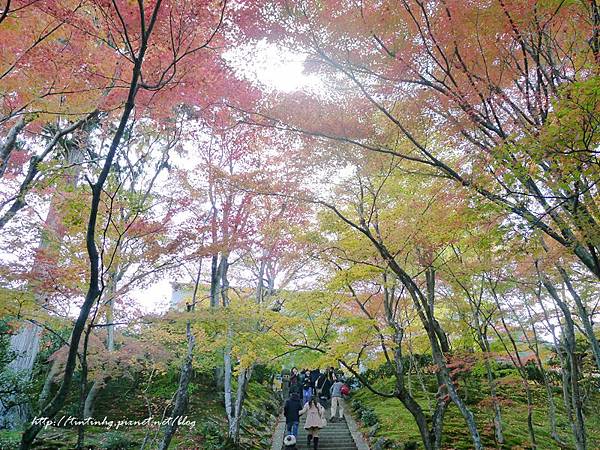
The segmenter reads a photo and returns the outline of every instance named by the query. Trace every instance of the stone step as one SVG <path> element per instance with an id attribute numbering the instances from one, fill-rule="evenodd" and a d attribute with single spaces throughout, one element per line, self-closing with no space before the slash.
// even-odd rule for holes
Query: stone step
<path id="1" fill-rule="evenodd" d="M 340 437 L 347 436 L 351 436 L 351 433 L 347 430 L 333 431 L 335 430 L 320 430 L 319 435 L 333 436 Z M 309 433 L 303 430 L 301 432 L 300 429 L 298 434 L 306 436 Z"/>
<path id="2" fill-rule="evenodd" d="M 329 410 L 327 416 L 327 425 L 319 431 L 319 450 L 357 450 L 356 445 L 346 422 L 345 418 L 338 418 L 331 423 Z M 305 417 L 301 417 L 299 425 L 297 444 L 298 450 L 313 450 L 313 445 L 307 446 L 307 430 L 304 429 Z"/>
<path id="3" fill-rule="evenodd" d="M 350 434 L 350 430 L 347 429 L 349 428 L 341 428 L 337 430 L 332 429 L 331 427 L 329 430 L 326 428 L 321 428 L 321 429 L 318 434 L 325 434 L 323 433 L 332 434 Z M 298 433 L 303 433 L 308 434 L 308 432 L 309 431 L 301 429 L 303 430 L 298 430 Z"/>
<path id="4" fill-rule="evenodd" d="M 356 447 L 354 443 L 349 444 L 345 443 L 331 442 L 323 441 L 319 440 L 319 449 L 339 449 L 337 450 L 345 449 L 352 449 L 356 450 Z M 312 448 L 313 446 L 308 447 L 306 442 L 304 441 L 296 444 L 298 448 Z"/>
<path id="5" fill-rule="evenodd" d="M 331 435 L 319 434 L 319 437 L 323 440 L 331 441 L 346 442 L 354 442 L 352 436 L 350 435 L 339 435 L 341 436 Z M 304 434 L 299 434 L 298 439 L 301 440 L 305 441 L 308 435 Z"/>
<path id="6" fill-rule="evenodd" d="M 319 450 L 358 450 L 354 443 L 350 444 L 333 442 L 323 442 L 319 441 Z M 313 446 L 308 447 L 305 441 L 301 443 L 296 445 L 298 449 L 313 449 Z M 283 446 L 281 450 L 286 450 Z"/>
<path id="7" fill-rule="evenodd" d="M 337 439 L 352 438 L 351 434 L 349 431 L 343 432 L 326 432 L 322 430 L 319 432 L 319 436 L 325 436 L 332 439 Z M 299 436 L 303 436 L 305 437 L 309 434 L 305 432 L 298 432 Z"/>

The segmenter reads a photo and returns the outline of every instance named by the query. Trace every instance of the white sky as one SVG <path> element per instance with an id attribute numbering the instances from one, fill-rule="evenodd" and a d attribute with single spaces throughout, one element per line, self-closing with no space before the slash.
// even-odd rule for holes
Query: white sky
<path id="1" fill-rule="evenodd" d="M 236 70 L 250 80 L 254 80 L 260 84 L 269 91 L 291 92 L 303 89 L 318 89 L 322 85 L 317 76 L 304 74 L 304 55 L 294 54 L 263 41 L 254 47 L 247 46 L 226 55 L 226 59 L 235 64 Z M 191 281 L 165 278 L 143 289 L 135 289 L 128 295 L 135 300 L 145 312 L 159 312 L 166 311 L 170 306 L 172 291 L 170 281 Z"/>
<path id="2" fill-rule="evenodd" d="M 288 92 L 304 89 L 318 89 L 322 84 L 317 76 L 304 73 L 305 55 L 294 53 L 265 41 L 261 41 L 257 44 L 243 46 L 224 55 L 225 59 L 229 61 L 238 73 L 250 80 L 255 80 L 259 82 L 268 90 Z"/>

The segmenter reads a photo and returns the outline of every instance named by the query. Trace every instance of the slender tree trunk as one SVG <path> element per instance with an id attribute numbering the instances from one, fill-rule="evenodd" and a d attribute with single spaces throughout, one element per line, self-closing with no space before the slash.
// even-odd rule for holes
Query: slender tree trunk
<path id="1" fill-rule="evenodd" d="M 195 346 L 195 338 L 191 330 L 191 322 L 188 320 L 186 327 L 187 340 L 188 344 L 187 354 L 181 370 L 178 387 L 173 408 L 170 415 L 171 421 L 169 421 L 165 429 L 165 433 L 159 447 L 160 450 L 167 450 L 179 424 L 179 419 L 183 417 L 187 409 L 189 399 L 188 390 L 189 383 L 192 377 L 193 370 L 192 369 L 193 353 Z"/>
<path id="2" fill-rule="evenodd" d="M 406 370 L 402 352 L 402 342 L 404 338 L 404 329 L 395 319 L 395 302 L 394 295 L 387 287 L 387 278 L 384 273 L 384 281 L 383 285 L 384 295 L 384 307 L 387 323 L 394 331 L 393 339 L 394 345 L 393 359 L 395 370 L 395 374 L 396 396 L 413 417 L 420 433 L 422 442 L 426 450 L 436 450 L 440 448 L 444 413 L 448 403 L 445 399 L 445 388 L 443 389 L 438 376 L 438 383 L 442 392 L 438 392 L 436 410 L 432 418 L 430 427 L 426 416 L 422 408 L 407 390 L 405 385 L 404 378 Z"/>
<path id="3" fill-rule="evenodd" d="M 189 318 L 186 324 L 187 348 L 187 354 L 181 368 L 179 383 L 177 392 L 176 392 L 174 405 L 170 416 L 171 420 L 165 428 L 165 433 L 160 445 L 160 450 L 167 450 L 172 439 L 179 425 L 178 421 L 185 413 L 187 409 L 189 400 L 188 388 L 193 374 L 193 369 L 192 365 L 193 359 L 193 353 L 195 346 L 195 338 L 192 332 L 191 322 Z M 195 309 L 202 268 L 202 260 L 200 260 L 198 271 L 196 276 L 194 289 L 192 297 L 192 303 L 187 311 L 192 313 Z M 144 441 L 147 442 L 147 434 Z"/>
<path id="4" fill-rule="evenodd" d="M 2 178 L 8 165 L 8 163 L 11 154 L 16 144 L 17 139 L 19 134 L 26 125 L 25 116 L 21 116 L 10 129 L 6 138 L 3 142 L 0 143 L 0 178 Z"/>
<path id="5" fill-rule="evenodd" d="M 81 369 L 80 372 L 81 378 L 80 383 L 79 408 L 79 418 L 82 419 L 85 417 L 85 412 L 86 396 L 88 380 L 88 372 L 87 353 L 89 338 L 92 328 L 91 329 L 91 322 L 86 329 L 82 351 L 80 358 Z M 85 426 L 82 424 L 78 426 L 78 437 L 76 447 L 77 450 L 83 449 L 85 437 Z"/>
<path id="6" fill-rule="evenodd" d="M 135 104 L 135 97 L 138 90 L 138 82 L 149 38 L 162 2 L 158 0 L 154 8 L 154 13 L 147 29 L 142 31 L 142 37 L 139 50 L 132 71 L 132 80 L 130 84 L 127 100 L 118 126 L 113 138 L 101 171 L 96 183 L 91 186 L 92 197 L 86 232 L 86 247 L 90 264 L 90 272 L 88 289 L 79 314 L 72 331 L 70 345 L 61 386 L 54 397 L 46 407 L 40 412 L 40 416 L 52 418 L 62 409 L 71 385 L 73 374 L 75 369 L 78 346 L 93 304 L 101 294 L 101 289 L 99 284 L 100 270 L 100 259 L 96 242 L 96 229 L 101 197 L 105 183 L 111 170 L 113 161 L 124 134 L 126 126 Z M 21 450 L 29 450 L 38 433 L 42 428 L 41 424 L 32 424 L 23 433 L 20 446 Z"/>
<path id="7" fill-rule="evenodd" d="M 523 330 L 529 344 L 530 349 L 534 352 L 538 368 L 542 374 L 547 396 L 549 423 L 551 436 L 557 443 L 562 445 L 564 444 L 560 438 L 557 430 L 556 419 L 556 408 L 548 375 L 546 370 L 543 365 L 540 355 L 538 341 L 539 343 L 538 335 L 532 315 L 530 307 L 527 304 L 526 307 L 533 334 L 533 342 L 531 342 L 524 329 Z M 542 304 L 541 296 L 538 289 L 537 297 L 540 304 Z"/>
<path id="8" fill-rule="evenodd" d="M 490 355 L 491 351 L 487 337 L 487 332 L 483 330 L 480 318 L 481 302 L 475 305 L 474 306 L 474 314 L 475 326 L 480 347 L 484 355 L 484 364 L 486 369 L 487 379 L 494 410 L 494 425 L 496 441 L 500 446 L 504 445 L 505 440 L 504 440 L 502 420 L 501 410 L 496 391 L 496 382 L 490 362 Z"/>
<path id="9" fill-rule="evenodd" d="M 234 432 L 233 437 L 234 442 L 239 443 L 240 437 L 240 431 L 241 421 L 243 417 L 243 408 L 244 404 L 247 394 L 247 388 L 252 374 L 253 368 L 251 367 L 241 371 L 238 375 L 238 380 L 237 397 L 236 404 L 237 418 L 235 427 L 233 431 Z"/>
<path id="10" fill-rule="evenodd" d="M 229 256 L 228 252 L 224 252 L 221 256 L 221 260 L 219 268 L 219 277 L 221 281 L 221 286 L 220 293 L 223 307 L 227 307 L 229 304 L 229 296 L 228 298 L 229 290 L 229 286 L 228 271 L 230 266 L 229 261 Z"/>
<path id="11" fill-rule="evenodd" d="M 598 370 L 600 371 L 600 345 L 595 335 L 591 318 L 580 295 L 575 288 L 569 275 L 563 267 L 557 266 L 565 285 L 574 301 L 577 308 L 577 312 L 585 331 L 585 334 L 590 344 Z"/>
<path id="12" fill-rule="evenodd" d="M 426 272 L 427 290 L 427 305 L 424 306 L 428 323 L 425 324 L 426 330 L 428 327 L 428 334 L 431 346 L 432 354 L 433 359 L 438 368 L 438 374 L 440 382 L 445 386 L 451 399 L 458 408 L 466 423 L 472 438 L 475 450 L 483 450 L 481 439 L 474 416 L 459 394 L 451 377 L 447 368 L 444 353 L 449 351 L 449 342 L 445 333 L 436 319 L 433 313 L 435 292 L 435 271 L 433 267 L 429 267 Z"/>
<path id="13" fill-rule="evenodd" d="M 18 334 L 11 336 L 10 349 L 17 357 L 7 365 L 10 370 L 20 373 L 24 383 L 29 382 L 38 353 L 42 328 L 34 324 L 26 324 L 19 329 Z M 29 405 L 19 405 L 10 411 L 5 411 L 0 402 L 0 427 L 11 429 L 18 428 L 28 421 L 31 409 Z M 56 233 L 57 240 L 62 238 L 60 217 L 57 211 L 57 199 L 53 197 L 50 204 L 48 215 L 45 221 L 45 228 Z M 33 265 L 33 271 L 44 272 L 44 267 L 40 258 L 51 245 L 51 239 L 45 231 L 42 235 Z M 45 402 L 50 392 L 52 380 L 58 374 L 58 363 L 53 362 L 41 394 L 41 399 Z M 70 149 L 67 159 L 68 164 L 75 164 L 81 161 L 83 157 L 83 148 L 81 144 Z M 76 186 L 80 169 L 76 164 L 75 167 L 66 171 L 65 180 L 67 184 Z M 37 294 L 35 298 L 37 303 L 41 301 Z"/>
<path id="14" fill-rule="evenodd" d="M 213 308 L 219 306 L 219 300 L 218 291 L 220 284 L 219 256 L 219 254 L 214 254 L 211 259 L 211 274 L 210 297 L 210 304 Z"/>
<path id="15" fill-rule="evenodd" d="M 106 339 L 106 349 L 109 354 L 114 352 L 114 302 L 117 291 L 117 283 L 120 278 L 119 273 L 119 266 L 117 265 L 110 272 L 106 289 L 107 295 L 107 299 L 105 307 L 105 315 L 107 336 Z M 111 373 L 102 373 L 102 379 L 95 379 L 85 398 L 83 418 L 87 418 L 92 417 L 95 399 L 103 387 L 110 378 Z"/>
<path id="16" fill-rule="evenodd" d="M 544 286 L 562 312 L 564 320 L 563 333 L 562 339 L 564 343 L 564 348 L 567 355 L 565 367 L 563 369 L 565 377 L 564 381 L 568 387 L 569 402 L 571 406 L 574 420 L 571 422 L 577 450 L 585 450 L 587 447 L 587 439 L 582 409 L 583 407 L 579 387 L 579 369 L 576 355 L 575 340 L 575 326 L 568 306 L 562 299 L 552 283 L 544 274 L 540 273 L 539 275 Z"/>

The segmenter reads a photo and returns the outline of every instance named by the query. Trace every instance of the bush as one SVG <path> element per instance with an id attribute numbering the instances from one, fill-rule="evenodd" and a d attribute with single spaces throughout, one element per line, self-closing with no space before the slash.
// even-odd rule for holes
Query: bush
<path id="1" fill-rule="evenodd" d="M 403 447 L 403 450 L 417 450 L 418 448 L 418 443 L 414 441 L 409 441 L 405 443 Z"/>
<path id="2" fill-rule="evenodd" d="M 252 380 L 253 380 L 261 384 L 271 384 L 273 378 L 278 372 L 272 368 L 268 366 L 262 365 L 256 365 L 253 370 L 252 375 Z"/>
<path id="3" fill-rule="evenodd" d="M 136 443 L 123 433 L 116 431 L 114 432 L 108 432 L 103 434 L 101 440 L 101 448 L 109 450 L 120 450 L 127 449 L 133 447 Z"/>
<path id="4" fill-rule="evenodd" d="M 219 426 L 213 422 L 207 422 L 209 421 L 200 423 L 198 430 L 203 439 L 203 444 L 202 448 L 205 450 L 221 450 L 225 441 L 225 438 Z"/>
<path id="5" fill-rule="evenodd" d="M 377 416 L 373 410 L 369 408 L 366 408 L 362 411 L 361 416 L 361 420 L 365 426 L 369 427 L 373 426 L 379 422 L 377 421 L 379 421 Z"/>
<path id="6" fill-rule="evenodd" d="M 352 410 L 360 415 L 360 414 L 363 409 L 363 405 L 359 399 L 352 399 L 351 403 L 350 403 Z"/>
<path id="7" fill-rule="evenodd" d="M 9 450 L 17 450 L 20 446 L 20 433 L 7 431 L 0 431 L 0 449 Z"/>

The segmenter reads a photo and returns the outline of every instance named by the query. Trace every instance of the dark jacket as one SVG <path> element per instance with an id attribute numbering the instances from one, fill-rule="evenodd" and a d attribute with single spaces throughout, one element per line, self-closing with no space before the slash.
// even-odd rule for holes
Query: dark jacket
<path id="1" fill-rule="evenodd" d="M 330 389 L 331 391 L 331 386 L 333 386 L 333 380 L 329 377 L 327 377 L 327 378 L 323 384 L 323 390 L 321 393 L 321 397 L 324 397 L 331 398 L 331 394 Z"/>
<path id="2" fill-rule="evenodd" d="M 317 380 L 315 384 L 315 387 L 318 389 L 322 389 L 325 382 L 327 378 L 326 374 L 321 374 Z"/>
<path id="3" fill-rule="evenodd" d="M 310 378 L 311 377 L 305 377 L 304 381 L 302 385 L 303 390 L 312 389 L 314 388 L 314 385 Z"/>
<path id="4" fill-rule="evenodd" d="M 286 418 L 286 423 L 299 422 L 299 411 L 303 408 L 301 401 L 298 396 L 294 394 L 286 402 L 284 406 L 284 415 Z"/>
<path id="5" fill-rule="evenodd" d="M 319 369 L 315 369 L 310 372 L 310 378 L 313 385 L 314 386 L 316 386 L 316 383 L 321 374 Z"/>

